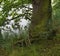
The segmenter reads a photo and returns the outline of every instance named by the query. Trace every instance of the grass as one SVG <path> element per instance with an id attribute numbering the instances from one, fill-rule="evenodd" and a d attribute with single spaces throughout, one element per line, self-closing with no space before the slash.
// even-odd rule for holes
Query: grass
<path id="1" fill-rule="evenodd" d="M 54 37 L 56 38 L 53 40 L 48 40 L 44 39 L 37 41 L 36 41 L 29 46 L 30 47 L 24 46 L 20 47 L 19 45 L 17 46 L 18 45 L 14 46 L 14 45 L 10 47 L 10 46 L 6 44 L 7 45 L 4 45 L 8 47 L 5 49 L 0 48 L 0 56 L 60 56 L 60 37 L 56 36 L 58 37 Z M 11 44 L 9 41 L 8 44 L 10 43 Z M 60 36 L 60 34 L 58 35 Z M 9 53 L 8 54 L 8 52 L 9 52 Z"/>
<path id="2" fill-rule="evenodd" d="M 60 56 L 60 41 L 58 40 L 42 40 L 38 43 L 35 43 L 28 47 L 18 47 L 14 48 L 12 52 L 11 52 L 9 56 Z"/>

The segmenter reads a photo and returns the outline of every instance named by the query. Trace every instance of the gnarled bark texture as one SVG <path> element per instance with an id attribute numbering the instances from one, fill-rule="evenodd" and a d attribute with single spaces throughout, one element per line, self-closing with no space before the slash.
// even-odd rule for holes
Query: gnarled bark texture
<path id="1" fill-rule="evenodd" d="M 48 31 L 46 30 L 50 30 L 50 26 L 49 28 L 50 24 L 51 26 L 50 22 L 52 15 L 52 9 L 51 4 L 51 0 L 32 0 L 33 10 L 33 15 L 31 21 L 30 30 L 29 31 L 30 37 L 34 37 L 40 35 L 38 34 Z"/>

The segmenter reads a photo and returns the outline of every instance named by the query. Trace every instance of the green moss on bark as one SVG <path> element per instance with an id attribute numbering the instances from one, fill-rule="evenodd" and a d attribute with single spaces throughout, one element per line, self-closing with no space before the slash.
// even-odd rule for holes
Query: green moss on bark
<path id="1" fill-rule="evenodd" d="M 48 31 L 46 30 L 50 28 L 48 27 L 49 25 L 49 20 L 51 19 L 52 13 L 51 4 L 51 0 L 34 0 L 32 1 L 33 3 L 33 16 L 31 20 L 30 33 L 31 36 L 33 37 L 37 35 L 41 32 L 42 33 L 46 31 Z M 48 26 L 47 27 L 47 25 L 48 25 Z M 51 25 L 50 24 L 50 26 L 51 26 Z"/>

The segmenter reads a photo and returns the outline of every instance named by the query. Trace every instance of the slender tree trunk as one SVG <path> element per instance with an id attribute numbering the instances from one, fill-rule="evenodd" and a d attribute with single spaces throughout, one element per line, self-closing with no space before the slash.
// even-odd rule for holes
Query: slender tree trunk
<path id="1" fill-rule="evenodd" d="M 39 36 L 39 34 L 47 31 L 48 29 L 50 31 L 51 28 L 49 27 L 51 26 L 50 22 L 52 18 L 52 13 L 51 0 L 32 0 L 33 10 L 33 15 L 31 21 L 30 30 L 29 28 L 29 33 L 30 37 L 34 37 Z"/>
<path id="2" fill-rule="evenodd" d="M 0 32 L 0 48 L 3 40 L 3 38 L 1 33 L 1 29 Z"/>

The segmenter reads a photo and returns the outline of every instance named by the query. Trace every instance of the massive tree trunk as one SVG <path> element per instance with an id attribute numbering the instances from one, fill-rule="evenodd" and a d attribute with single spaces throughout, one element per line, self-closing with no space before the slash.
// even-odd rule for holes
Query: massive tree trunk
<path id="1" fill-rule="evenodd" d="M 50 29 L 51 25 L 50 22 L 52 18 L 52 13 L 51 0 L 32 0 L 33 9 L 33 13 L 31 21 L 30 30 L 29 31 L 30 37 L 35 37 L 40 35 L 40 33 L 46 32 L 48 29 L 50 32 L 51 27 Z"/>

